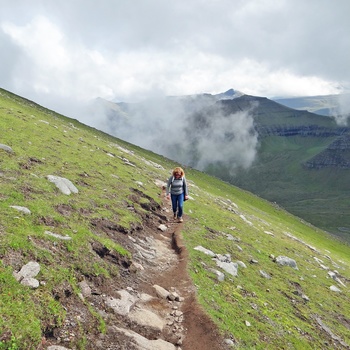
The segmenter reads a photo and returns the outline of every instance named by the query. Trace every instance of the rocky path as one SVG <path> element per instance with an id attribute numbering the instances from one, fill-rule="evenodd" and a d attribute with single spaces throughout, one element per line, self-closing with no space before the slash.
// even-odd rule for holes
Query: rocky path
<path id="1" fill-rule="evenodd" d="M 147 237 L 143 240 L 139 239 L 135 241 L 139 252 L 139 262 L 142 269 L 138 273 L 139 282 L 137 286 L 120 292 L 120 299 L 111 298 L 109 306 L 113 308 L 116 312 L 127 320 L 119 327 L 113 329 L 122 336 L 125 349 L 132 350 L 219 350 L 225 349 L 223 341 L 219 335 L 215 326 L 199 306 L 196 300 L 196 290 L 191 281 L 187 272 L 187 252 L 182 242 L 181 230 L 184 224 L 173 220 L 169 202 L 165 201 L 164 205 L 167 222 L 165 231 L 158 230 L 154 235 Z M 119 348 L 124 349 L 120 343 Z"/>
<path id="2" fill-rule="evenodd" d="M 168 246 L 169 254 L 176 251 L 177 257 L 174 264 L 169 270 L 162 274 L 155 277 L 155 283 L 168 289 L 175 288 L 179 294 L 183 297 L 183 301 L 180 307 L 180 309 L 183 314 L 183 339 L 182 350 L 201 350 L 226 349 L 223 345 L 223 341 L 219 335 L 215 326 L 198 304 L 196 300 L 196 290 L 191 281 L 187 272 L 187 252 L 183 245 L 182 240 L 181 230 L 183 223 L 175 223 L 170 226 L 169 231 L 165 235 L 171 239 L 171 247 Z"/>
<path id="3" fill-rule="evenodd" d="M 108 286 L 90 282 L 81 284 L 82 297 L 89 301 L 90 305 L 95 308 L 105 321 L 106 325 L 106 332 L 100 334 L 93 332 L 85 349 L 104 350 L 222 350 L 229 349 L 220 336 L 215 326 L 198 304 L 196 298 L 196 289 L 192 283 L 187 272 L 188 253 L 183 244 L 181 230 L 185 224 L 174 221 L 169 201 L 164 200 L 162 212 L 152 217 L 144 226 L 144 230 L 137 235 L 125 235 L 125 242 L 133 253 L 133 265 L 134 272 L 130 271 L 124 277 L 123 288 L 117 280 Z M 77 316 L 73 313 L 67 317 L 65 326 L 55 338 L 63 340 L 74 333 L 72 325 Z M 47 340 L 46 345 L 39 349 L 58 350 L 71 350 L 72 348 L 62 346 L 65 342 L 51 343 Z M 82 316 L 82 309 L 78 309 L 80 320 L 88 324 L 88 319 Z M 68 310 L 77 310 L 76 303 L 71 303 Z"/>
<path id="4" fill-rule="evenodd" d="M 155 236 L 156 257 L 150 265 L 146 268 L 143 276 L 144 280 L 140 288 L 147 293 L 154 294 L 154 286 L 158 286 L 171 294 L 164 296 L 170 313 L 176 316 L 172 318 L 166 317 L 164 321 L 166 325 L 163 333 L 163 337 L 176 346 L 175 349 L 190 350 L 214 350 L 228 349 L 223 344 L 223 340 L 219 335 L 217 329 L 213 323 L 204 312 L 198 304 L 196 300 L 196 290 L 189 277 L 187 270 L 187 251 L 183 244 L 181 231 L 184 224 L 176 222 L 172 217 L 170 202 L 165 201 L 164 205 L 167 218 L 167 229 L 163 232 Z M 158 291 L 158 297 L 162 295 Z M 174 295 L 179 298 L 174 299 Z"/>

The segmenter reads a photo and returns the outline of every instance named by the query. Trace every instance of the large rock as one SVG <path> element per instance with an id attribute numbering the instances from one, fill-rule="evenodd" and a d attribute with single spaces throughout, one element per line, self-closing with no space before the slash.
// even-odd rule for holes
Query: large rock
<path id="1" fill-rule="evenodd" d="M 298 270 L 298 268 L 295 260 L 292 259 L 288 257 L 284 256 L 279 256 L 274 260 L 280 265 L 285 266 L 289 266 L 293 268 L 294 269 Z"/>
<path id="2" fill-rule="evenodd" d="M 169 291 L 158 285 L 153 285 L 153 287 L 158 297 L 160 297 L 162 299 L 167 299 L 170 293 Z"/>
<path id="3" fill-rule="evenodd" d="M 153 312 L 149 310 L 137 307 L 135 307 L 129 314 L 128 316 L 129 320 L 137 324 L 138 325 L 156 332 L 162 332 L 162 331 L 164 327 L 164 323 L 163 319 Z"/>
<path id="4" fill-rule="evenodd" d="M 19 272 L 15 274 L 16 279 L 18 280 L 24 278 L 33 278 L 37 276 L 37 275 L 40 271 L 40 267 L 39 263 L 32 261 L 31 261 L 24 265 Z"/>
<path id="5" fill-rule="evenodd" d="M 219 260 L 215 259 L 213 259 L 217 261 L 216 262 L 217 266 L 233 276 L 236 277 L 238 273 L 238 265 L 237 263 L 229 262 L 223 262 Z"/>
<path id="6" fill-rule="evenodd" d="M 35 279 L 35 278 L 40 271 L 40 267 L 39 263 L 32 261 L 31 261 L 24 265 L 18 273 L 14 272 L 13 274 L 17 281 L 20 281 L 21 284 L 29 287 L 35 289 L 39 287 L 39 281 Z"/>
<path id="7" fill-rule="evenodd" d="M 172 344 L 161 339 L 153 340 L 148 340 L 148 339 L 133 331 L 126 329 L 116 327 L 116 330 L 131 339 L 135 345 L 137 350 L 176 350 L 176 347 Z"/>
<path id="8" fill-rule="evenodd" d="M 48 175 L 47 178 L 50 182 L 54 183 L 59 190 L 64 194 L 69 195 L 72 193 L 78 193 L 78 190 L 70 180 L 57 176 L 52 175 Z"/>
<path id="9" fill-rule="evenodd" d="M 117 299 L 112 297 L 108 297 L 105 302 L 107 306 L 114 310 L 114 312 L 120 315 L 126 315 L 130 312 L 131 308 L 135 305 L 138 300 L 139 299 L 135 296 L 131 295 L 130 293 L 125 290 L 121 290 L 117 292 L 117 293 L 120 298 L 121 299 Z"/>

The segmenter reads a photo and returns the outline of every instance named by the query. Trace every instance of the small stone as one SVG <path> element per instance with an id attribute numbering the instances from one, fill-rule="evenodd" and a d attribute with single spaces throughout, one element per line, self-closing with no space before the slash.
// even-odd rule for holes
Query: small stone
<path id="1" fill-rule="evenodd" d="M 158 226 L 158 229 L 162 231 L 163 232 L 165 232 L 167 230 L 167 226 L 163 224 L 162 224 Z"/>
<path id="2" fill-rule="evenodd" d="M 86 281 L 82 281 L 78 283 L 79 286 L 81 290 L 81 292 L 84 298 L 85 297 L 90 297 L 91 295 L 91 289 Z"/>
<path id="3" fill-rule="evenodd" d="M 303 300 L 308 301 L 310 300 L 308 296 L 304 294 L 301 295 L 301 296 Z"/>
<path id="4" fill-rule="evenodd" d="M 333 284 L 331 287 L 330 285 L 330 290 L 334 292 L 341 292 L 341 290 L 335 286 Z"/>
<path id="5" fill-rule="evenodd" d="M 234 345 L 234 342 L 230 339 L 225 339 L 224 342 L 225 344 L 233 346 L 231 345 Z"/>
<path id="6" fill-rule="evenodd" d="M 10 206 L 10 207 L 19 211 L 27 215 L 30 215 L 31 213 L 31 211 L 27 208 L 22 206 L 18 206 L 14 205 L 15 206 Z"/>
<path id="7" fill-rule="evenodd" d="M 169 293 L 168 298 L 170 301 L 175 301 L 175 295 L 173 293 Z"/>
<path id="8" fill-rule="evenodd" d="M 52 175 L 48 175 L 47 178 L 50 182 L 54 183 L 59 190 L 64 194 L 69 195 L 72 193 L 76 193 L 80 192 L 78 190 L 73 183 L 69 180 L 68 179 L 57 176 Z"/>
<path id="9" fill-rule="evenodd" d="M 160 298 L 167 299 L 170 293 L 168 292 L 170 291 L 168 291 L 162 287 L 158 285 L 153 285 L 153 289 L 154 288 L 156 293 Z"/>
<path id="10" fill-rule="evenodd" d="M 261 276 L 267 279 L 271 279 L 271 276 L 269 274 L 262 270 L 260 270 L 260 272 Z"/>
<path id="11" fill-rule="evenodd" d="M 284 266 L 288 266 L 293 268 L 294 269 L 298 270 L 298 268 L 295 260 L 292 259 L 288 257 L 284 256 L 278 256 L 275 260 L 279 265 Z"/>
<path id="12" fill-rule="evenodd" d="M 0 144 L 0 149 L 4 150 L 9 153 L 13 153 L 13 149 L 11 147 L 4 144 Z"/>

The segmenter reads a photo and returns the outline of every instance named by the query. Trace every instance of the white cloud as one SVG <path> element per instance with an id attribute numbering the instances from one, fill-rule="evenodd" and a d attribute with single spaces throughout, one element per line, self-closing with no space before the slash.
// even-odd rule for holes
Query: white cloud
<path id="1" fill-rule="evenodd" d="M 335 119 L 338 125 L 343 126 L 347 126 L 350 121 L 350 93 L 348 94 L 343 94 L 338 96 L 338 106 L 340 106 L 333 111 L 333 116 Z"/>
<path id="2" fill-rule="evenodd" d="M 350 4 L 349 0 L 338 0 L 336 4 L 323 0 L 210 0 L 180 0 L 170 3 L 156 0 L 129 2 L 82 0 L 73 0 L 68 3 L 43 0 L 24 1 L 18 0 L 2 0 L 2 10 L 0 14 L 0 44 L 3 64 L 0 68 L 0 76 L 3 87 L 46 106 L 69 114 L 70 102 L 81 103 L 98 96 L 110 99 L 133 101 L 155 94 L 179 95 L 206 92 L 217 93 L 233 88 L 248 94 L 264 96 L 284 96 L 332 94 L 350 86 L 348 62 L 350 23 L 348 19 Z"/>
<path id="3" fill-rule="evenodd" d="M 23 27 L 17 26 L 6 21 L 2 26 L 4 33 L 8 34 L 18 46 L 22 47 L 25 53 L 38 65 L 39 65 L 45 69 L 65 67 L 68 65 L 68 53 L 64 47 L 64 34 L 47 19 L 41 16 L 34 19 Z"/>
<path id="4" fill-rule="evenodd" d="M 258 134 L 254 131 L 253 118 L 248 110 L 243 112 L 232 114 L 227 116 L 219 114 L 212 117 L 210 120 L 211 125 L 207 129 L 208 133 L 200 136 L 197 148 L 199 152 L 200 158 L 195 166 L 199 169 L 204 169 L 209 165 L 216 162 L 228 165 L 232 174 L 238 167 L 246 168 L 250 167 L 255 159 L 258 143 Z"/>

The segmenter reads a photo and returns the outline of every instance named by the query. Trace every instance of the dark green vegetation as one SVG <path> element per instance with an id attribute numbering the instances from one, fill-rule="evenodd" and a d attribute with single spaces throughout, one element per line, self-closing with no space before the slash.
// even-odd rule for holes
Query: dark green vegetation
<path id="1" fill-rule="evenodd" d="M 87 300 L 84 304 L 79 298 L 79 282 L 83 279 L 98 281 L 103 286 L 113 281 L 122 281 L 121 275 L 131 266 L 132 255 L 125 245 L 126 237 L 141 228 L 150 212 L 160 210 L 160 188 L 155 183 L 155 179 L 165 180 L 176 163 L 48 110 L 0 89 L 0 143 L 12 147 L 13 153 L 0 149 L 0 349 L 37 349 L 45 337 L 53 337 L 56 330 L 64 326 L 71 307 L 80 308 L 89 322 L 79 323 L 80 333 L 65 346 L 77 349 L 94 349 L 94 344 L 89 343 L 88 335 L 108 332 L 105 321 Z M 188 269 L 196 287 L 199 300 L 225 336 L 234 339 L 236 349 L 306 349 L 345 348 L 350 345 L 350 294 L 348 285 L 350 278 L 350 261 L 349 246 L 333 239 L 324 232 L 294 217 L 277 206 L 215 178 L 192 169 L 186 169 L 192 200 L 186 202 L 186 218 L 183 234 L 189 257 Z M 215 263 L 210 257 L 194 249 L 198 244 L 218 254 L 230 254 L 233 261 L 242 261 L 247 267 L 240 267 L 237 278 L 226 274 L 224 282 L 219 282 L 209 268 L 216 268 Z M 31 260 L 39 262 L 42 268 L 37 278 L 43 283 L 35 290 L 17 283 L 12 273 Z M 68 196 L 61 193 L 45 178 L 51 174 L 68 178 L 78 187 L 79 193 Z M 272 256 L 287 256 L 296 261 L 298 270 L 276 264 Z M 72 237 L 71 241 L 61 241 L 43 233 L 47 230 Z M 14 205 L 28 207 L 32 215 L 24 215 L 10 207 Z M 95 247 L 100 247 L 112 259 L 103 259 Z M 334 272 L 341 283 L 335 281 L 329 276 L 328 271 Z M 331 285 L 337 286 L 342 292 L 331 292 Z M 260 271 L 268 273 L 272 279 L 262 277 Z M 103 223 L 115 228 L 112 234 Z M 273 146 L 272 138 L 266 146 L 271 150 Z"/>

